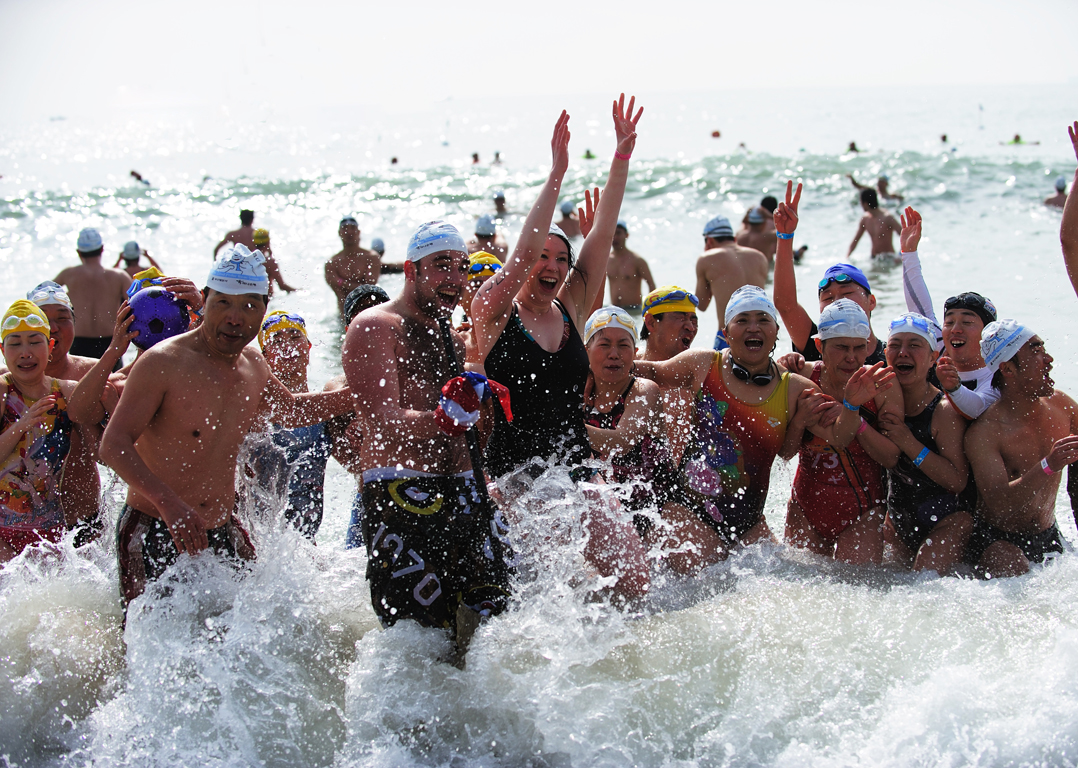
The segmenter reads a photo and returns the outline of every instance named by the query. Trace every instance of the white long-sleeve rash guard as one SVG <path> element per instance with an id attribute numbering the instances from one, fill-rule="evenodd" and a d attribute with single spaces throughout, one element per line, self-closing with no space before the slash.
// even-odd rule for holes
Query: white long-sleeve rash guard
<path id="1" fill-rule="evenodd" d="M 959 412 L 968 419 L 973 420 L 980 416 L 989 406 L 1000 398 L 999 390 L 991 386 L 992 372 L 986 366 L 970 371 L 959 371 L 961 385 L 952 392 L 945 392 L 948 398 Z M 918 251 L 901 253 L 903 268 L 903 287 L 908 310 L 928 317 L 941 326 L 932 308 L 932 300 L 923 277 Z M 938 341 L 942 349 L 942 336 Z"/>

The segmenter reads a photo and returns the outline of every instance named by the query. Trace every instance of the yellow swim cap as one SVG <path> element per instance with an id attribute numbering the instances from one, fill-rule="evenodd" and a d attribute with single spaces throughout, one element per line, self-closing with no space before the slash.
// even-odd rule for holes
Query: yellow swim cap
<path id="1" fill-rule="evenodd" d="M 469 279 L 473 279 L 478 277 L 489 278 L 502 268 L 503 264 L 496 256 L 484 251 L 479 251 L 469 256 Z"/>
<path id="2" fill-rule="evenodd" d="M 305 320 L 297 314 L 281 310 L 277 310 L 268 314 L 264 320 L 258 335 L 260 347 L 264 349 L 266 341 L 271 334 L 288 329 L 296 329 L 301 331 L 307 339 Z"/>
<path id="3" fill-rule="evenodd" d="M 656 315 L 671 312 L 680 312 L 697 313 L 698 298 L 693 294 L 677 286 L 661 286 L 647 295 L 643 303 L 643 314 Z"/>
<path id="4" fill-rule="evenodd" d="M 12 333 L 23 332 L 35 332 L 44 334 L 47 338 L 50 337 L 50 327 L 48 319 L 40 308 L 32 302 L 24 299 L 16 300 L 7 310 L 0 324 L 0 344 Z"/>
<path id="5" fill-rule="evenodd" d="M 268 230 L 260 228 L 255 230 L 253 234 L 253 242 L 257 245 L 264 245 L 269 243 L 270 238 Z"/>

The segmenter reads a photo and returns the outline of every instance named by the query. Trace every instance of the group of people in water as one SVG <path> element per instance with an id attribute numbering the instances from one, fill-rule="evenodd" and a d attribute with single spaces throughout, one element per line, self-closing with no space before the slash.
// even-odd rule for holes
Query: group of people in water
<path id="1" fill-rule="evenodd" d="M 426 222 L 412 234 L 403 263 L 403 289 L 393 298 L 375 284 L 382 264 L 359 246 L 358 222 L 348 215 L 339 223 L 343 249 L 325 267 L 345 324 L 342 373 L 319 392 L 308 392 L 309 339 L 305 319 L 290 311 L 267 312 L 273 282 L 290 291 L 268 251 L 268 232 L 251 229 L 253 214 L 221 242 L 203 287 L 152 268 L 134 274 L 102 266 L 101 235 L 89 228 L 78 236 L 80 264 L 41 284 L 8 308 L 0 322 L 5 363 L 0 448 L 0 561 L 77 528 L 76 544 L 100 535 L 98 460 L 128 485 L 115 532 L 124 609 L 182 555 L 212 551 L 238 562 L 256 557 L 254 543 L 237 515 L 237 471 L 282 488 L 285 518 L 313 542 L 322 520 L 324 467 L 331 454 L 358 479 L 346 546 L 365 546 L 372 604 L 384 626 L 406 618 L 447 630 L 463 645 L 478 621 L 509 606 L 518 548 L 545 546 L 534 538 L 514 543 L 515 491 L 557 465 L 579 486 L 586 559 L 612 600 L 631 603 L 647 594 L 656 564 L 690 576 L 740 548 L 776 538 L 763 514 L 773 462 L 800 456 L 782 538 L 819 555 L 854 564 L 882 563 L 889 545 L 895 563 L 945 574 L 1016 575 L 1064 548 L 1054 511 L 1063 469 L 1078 460 L 1078 405 L 1051 380 L 1052 358 L 1034 329 L 1000 314 L 991 300 L 971 290 L 949 297 L 938 315 L 919 267 L 920 214 L 910 207 L 900 215 L 899 236 L 908 308 L 878 338 L 871 322 L 877 302 L 865 273 L 847 262 L 827 267 L 818 283 L 818 317 L 797 302 L 794 245 L 802 187 L 788 182 L 783 201 L 747 212 L 742 231 L 770 235 L 774 255 L 746 245 L 725 216 L 707 222 L 695 293 L 677 285 L 654 287 L 643 297 L 616 292 L 610 265 L 625 254 L 628 229 L 619 216 L 642 110 L 622 96 L 611 108 L 616 142 L 605 188 L 589 190 L 581 207 L 560 206 L 571 233 L 553 222 L 569 161 L 569 116 L 562 112 L 553 130 L 551 170 L 512 249 L 497 253 L 497 229 L 481 219 L 471 243 L 449 222 Z M 1078 290 L 1078 204 L 1067 200 L 1061 233 L 1066 264 Z M 714 300 L 721 327 L 712 349 L 693 348 L 700 313 Z M 263 445 L 237 467 L 247 435 L 269 431 L 273 445 Z M 777 355 L 780 323 L 792 339 L 794 351 Z M 161 331 L 179 310 L 185 332 Z M 140 349 L 133 363 L 119 367 L 132 341 Z M 601 304 L 608 276 L 612 305 Z M 764 290 L 773 259 L 773 293 Z M 1070 132 L 1078 157 L 1078 121 Z M 145 255 L 134 243 L 123 255 Z"/>

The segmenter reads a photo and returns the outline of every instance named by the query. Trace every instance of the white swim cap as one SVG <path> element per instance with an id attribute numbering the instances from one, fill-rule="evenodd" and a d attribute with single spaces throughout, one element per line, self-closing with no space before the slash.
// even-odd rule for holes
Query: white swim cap
<path id="1" fill-rule="evenodd" d="M 1066 187 L 1067 181 L 1066 176 L 1060 175 L 1055 181 L 1055 188 L 1060 192 L 1064 191 Z"/>
<path id="2" fill-rule="evenodd" d="M 130 261 L 139 259 L 141 255 L 141 249 L 136 241 L 128 241 L 123 248 L 123 258 Z"/>
<path id="3" fill-rule="evenodd" d="M 103 247 L 103 241 L 98 231 L 93 228 L 85 228 L 79 232 L 76 248 L 78 252 L 83 253 L 93 252 Z"/>
<path id="4" fill-rule="evenodd" d="M 410 238 L 405 259 L 411 262 L 416 262 L 429 255 L 444 251 L 458 251 L 467 256 L 467 246 L 462 236 L 454 226 L 443 221 L 433 221 L 422 224 Z"/>
<path id="5" fill-rule="evenodd" d="M 752 285 L 745 285 L 735 291 L 731 296 L 725 310 L 724 322 L 728 325 L 736 315 L 747 312 L 759 311 L 764 312 L 777 322 L 778 314 L 774 304 L 762 288 Z"/>
<path id="6" fill-rule="evenodd" d="M 569 216 L 576 211 L 576 204 L 571 201 L 563 201 L 560 206 L 560 210 L 563 216 Z"/>
<path id="7" fill-rule="evenodd" d="M 477 221 L 474 232 L 477 236 L 486 237 L 493 237 L 496 233 L 496 226 L 494 214 L 483 214 Z"/>
<path id="8" fill-rule="evenodd" d="M 44 281 L 27 293 L 26 298 L 39 307 L 50 305 L 61 306 L 73 311 L 72 303 L 64 287 L 52 281 Z"/>
<path id="9" fill-rule="evenodd" d="M 586 322 L 584 333 L 584 339 L 585 345 L 600 331 L 608 327 L 623 330 L 632 336 L 634 346 L 639 343 L 639 339 L 634 318 L 624 309 L 614 306 L 606 306 L 595 311 Z"/>
<path id="10" fill-rule="evenodd" d="M 890 324 L 889 328 L 888 339 L 899 333 L 913 333 L 920 336 L 928 341 L 933 351 L 939 352 L 938 339 L 942 337 L 942 332 L 937 324 L 925 316 L 915 313 L 906 313 L 894 319 Z"/>
<path id="11" fill-rule="evenodd" d="M 867 339 L 872 335 L 867 315 L 861 307 L 850 299 L 839 299 L 826 307 L 821 314 L 818 326 L 819 330 L 818 337 L 822 340 L 837 338 L 852 338 Z"/>
<path id="12" fill-rule="evenodd" d="M 1000 363 L 1010 360 L 1035 334 L 1035 332 L 1011 319 L 1004 319 L 987 324 L 982 330 L 980 348 L 986 365 L 993 373 L 998 371 Z"/>
<path id="13" fill-rule="evenodd" d="M 232 244 L 223 251 L 210 272 L 205 286 L 220 293 L 231 295 L 258 294 L 264 296 L 269 292 L 269 281 L 264 264 L 265 258 L 258 249 L 251 253 L 244 244 Z"/>
<path id="14" fill-rule="evenodd" d="M 371 249 L 375 251 L 381 255 L 384 255 L 385 251 L 385 246 L 382 238 L 376 238 L 378 237 L 372 239 L 371 244 Z"/>

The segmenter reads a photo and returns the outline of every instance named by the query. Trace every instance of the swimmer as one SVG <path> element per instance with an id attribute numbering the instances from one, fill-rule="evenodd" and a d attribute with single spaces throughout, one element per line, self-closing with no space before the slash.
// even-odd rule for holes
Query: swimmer
<path id="1" fill-rule="evenodd" d="M 787 510 L 785 538 L 788 543 L 849 564 L 881 563 L 884 551 L 884 523 L 886 515 L 886 493 L 882 467 L 892 467 L 898 460 L 899 450 L 875 429 L 879 414 L 886 409 L 901 415 L 903 407 L 901 390 L 892 386 L 861 405 L 861 422 L 856 438 L 843 448 L 835 448 L 816 435 L 806 434 L 800 446 L 800 457 Z M 810 380 L 817 384 L 826 395 L 838 402 L 850 377 L 864 366 L 871 332 L 867 314 L 850 299 L 838 299 L 821 312 L 820 331 L 814 342 L 823 359 L 811 366 Z"/>
<path id="2" fill-rule="evenodd" d="M 81 262 L 79 266 L 65 268 L 54 278 L 54 282 L 66 287 L 71 300 L 75 322 L 75 335 L 70 348 L 71 354 L 83 357 L 99 358 L 108 345 L 111 338 L 112 318 L 120 305 L 126 298 L 126 290 L 132 281 L 130 276 L 122 270 L 104 267 L 101 262 L 103 251 L 103 242 L 97 229 L 87 228 L 81 231 L 78 238 L 77 249 Z"/>
<path id="3" fill-rule="evenodd" d="M 1041 141 L 1037 141 L 1027 142 L 1021 138 L 1020 134 L 1016 133 L 1013 138 L 1009 141 L 1005 142 L 998 142 L 1002 145 L 1039 145 Z"/>
<path id="4" fill-rule="evenodd" d="M 744 220 L 746 226 L 737 234 L 736 241 L 739 246 L 757 250 L 763 253 L 769 259 L 769 265 L 773 265 L 777 242 L 774 228 L 773 219 L 771 219 L 771 229 L 767 227 L 769 219 L 762 214 L 759 207 L 750 209 Z"/>
<path id="5" fill-rule="evenodd" d="M 123 248 L 112 268 L 118 268 L 121 262 L 124 262 L 123 271 L 127 272 L 132 278 L 144 268 L 140 266 L 140 260 L 144 255 L 152 267 L 161 270 L 160 266 L 146 250 L 140 248 L 137 242 L 130 241 L 125 244 Z"/>
<path id="6" fill-rule="evenodd" d="M 888 200 L 896 200 L 901 203 L 904 199 L 903 196 L 889 192 L 889 175 L 881 173 L 878 178 L 875 190 L 879 199 Z M 855 188 L 862 192 L 874 189 L 871 187 L 863 185 L 856 181 L 852 174 L 845 174 Z"/>
<path id="7" fill-rule="evenodd" d="M 1043 341 L 1031 329 L 1006 319 L 986 325 L 981 342 L 982 352 L 1002 396 L 966 432 L 965 449 L 980 492 L 973 531 L 966 552 L 967 560 L 988 578 L 1020 575 L 1028 571 L 1031 562 L 1042 562 L 1048 553 L 1065 551 L 1056 519 L 1055 508 L 1063 468 L 1078 462 L 1078 403 L 1055 387 L 1051 375 L 1053 359 L 1047 352 Z"/>
<path id="8" fill-rule="evenodd" d="M 506 206 L 506 200 L 504 192 L 501 190 L 496 190 L 493 194 L 492 198 L 495 210 L 494 213 L 499 218 L 503 218 L 510 213 Z"/>
<path id="9" fill-rule="evenodd" d="M 880 364 L 854 372 L 844 387 L 843 397 L 854 409 L 842 408 L 838 418 L 825 426 L 820 419 L 821 411 L 835 405 L 812 381 L 787 371 L 771 357 L 778 337 L 778 312 L 762 288 L 747 284 L 733 293 L 725 311 L 724 333 L 730 347 L 724 351 L 690 350 L 660 364 L 637 360 L 637 372 L 664 387 L 686 387 L 695 393 L 694 440 L 683 456 L 679 470 L 682 487 L 692 501 L 693 512 L 706 523 L 726 548 L 773 538 L 763 514 L 774 459 L 780 455 L 787 459 L 796 454 L 805 428 L 838 448 L 845 448 L 854 438 L 862 420 L 857 409 L 891 384 L 894 375 Z"/>
<path id="10" fill-rule="evenodd" d="M 283 276 L 276 261 L 273 257 L 269 231 L 265 229 L 256 229 L 253 235 L 256 251 L 261 253 L 264 259 L 264 267 L 269 278 L 269 295 L 272 299 L 273 287 L 275 283 L 288 294 L 297 290 L 284 282 Z"/>
<path id="11" fill-rule="evenodd" d="M 375 250 L 368 250 L 360 246 L 361 233 L 356 218 L 346 215 L 339 223 L 338 234 L 342 243 L 342 250 L 330 257 L 324 268 L 325 280 L 337 298 L 339 312 L 344 316 L 344 301 L 351 292 L 361 285 L 378 283 L 381 270 L 381 255 Z"/>
<path id="12" fill-rule="evenodd" d="M 633 375 L 634 358 L 638 341 L 634 317 L 619 307 L 604 307 L 593 314 L 586 325 L 584 337 L 590 363 L 591 375 L 584 403 L 589 440 L 602 460 L 610 462 L 607 479 L 623 486 L 617 494 L 626 508 L 634 514 L 633 522 L 648 551 L 658 544 L 667 563 L 679 573 L 693 573 L 725 557 L 725 550 L 704 523 L 685 506 L 678 486 L 676 469 L 666 445 L 661 414 L 661 391 L 654 382 Z M 656 526 L 652 518 L 643 512 L 648 509 L 658 509 L 666 525 Z"/>
<path id="13" fill-rule="evenodd" d="M 244 209 L 240 211 L 240 215 L 241 227 L 227 233 L 220 243 L 215 246 L 212 256 L 216 259 L 217 255 L 221 248 L 229 244 L 241 244 L 250 250 L 255 250 L 253 221 L 255 215 L 253 211 Z"/>
<path id="14" fill-rule="evenodd" d="M 505 519 L 476 485 L 487 481 L 475 475 L 464 434 L 479 418 L 482 395 L 500 387 L 481 378 L 469 380 L 453 374 L 439 323 L 448 322 L 468 279 L 467 245 L 457 230 L 447 223 L 435 221 L 421 225 L 409 241 L 403 291 L 396 299 L 361 312 L 350 324 L 343 348 L 343 370 L 357 398 L 356 411 L 366 438 L 361 446 L 363 533 L 368 553 L 367 573 L 373 607 L 384 627 L 409 618 L 425 626 L 448 629 L 456 641 L 467 642 L 466 626 L 476 618 L 502 613 L 508 605 L 512 556 Z M 461 337 L 453 334 L 454 355 L 461 359 L 465 350 Z"/>
<path id="15" fill-rule="evenodd" d="M 500 157 L 500 151 L 495 151 L 493 159 L 491 163 L 492 166 L 497 166 L 502 164 L 502 161 Z"/>
<path id="16" fill-rule="evenodd" d="M 879 209 L 877 193 L 873 190 L 867 189 L 862 191 L 860 196 L 862 208 L 865 212 L 859 222 L 857 232 L 848 249 L 848 257 L 852 255 L 863 234 L 869 233 L 872 258 L 886 258 L 895 259 L 896 255 L 894 251 L 893 236 L 900 232 L 900 224 L 893 216 Z"/>
<path id="17" fill-rule="evenodd" d="M 472 164 L 475 165 L 481 164 L 480 163 L 479 153 L 473 153 L 472 156 Z"/>
<path id="18" fill-rule="evenodd" d="M 286 466 L 278 469 L 286 473 L 291 469 L 288 481 L 288 502 L 283 513 L 286 520 L 309 540 L 313 542 L 323 519 L 325 471 L 330 452 L 331 440 L 324 422 L 288 429 L 271 422 L 272 440 L 282 453 L 281 457 Z M 304 319 L 296 313 L 278 310 L 268 314 L 263 321 L 258 336 L 259 344 L 270 370 L 291 393 L 296 394 L 309 392 L 307 377 L 311 347 Z M 256 463 L 264 465 L 270 457 L 264 454 Z M 263 477 L 270 469 L 263 466 Z"/>
<path id="19" fill-rule="evenodd" d="M 797 374 L 806 375 L 805 362 L 813 362 L 821 359 L 820 354 L 811 340 L 820 330 L 798 301 L 794 266 L 793 236 L 799 221 L 797 213 L 803 185 L 798 184 L 796 194 L 792 194 L 792 181 L 788 181 L 784 203 L 780 203 L 775 215 L 778 242 L 774 278 L 774 299 L 784 324 L 790 336 L 795 354 L 784 356 L 779 362 Z M 850 298 L 864 310 L 870 321 L 876 302 L 868 280 L 862 271 L 852 265 L 839 263 L 829 267 L 818 284 L 819 311 L 840 298 Z M 869 352 L 865 363 L 871 365 L 884 360 L 884 344 L 871 332 L 869 338 Z"/>
<path id="20" fill-rule="evenodd" d="M 139 182 L 147 186 L 150 186 L 150 182 L 148 180 L 144 179 L 142 175 L 133 169 L 130 173 L 130 176 Z"/>
<path id="21" fill-rule="evenodd" d="M 18 300 L 9 307 L 0 322 L 0 342 L 8 371 L 0 379 L 0 395 L 4 409 L 0 417 L 0 456 L 4 462 L 0 475 L 0 563 L 6 562 L 21 553 L 24 548 L 40 541 L 58 541 L 66 531 L 80 522 L 73 509 L 65 514 L 60 488 L 63 469 L 71 447 L 73 426 L 66 406 L 76 383 L 46 376 L 47 361 L 52 345 L 48 319 L 38 306 L 27 300 Z"/>
<path id="22" fill-rule="evenodd" d="M 481 251 L 469 254 L 468 280 L 462 293 L 459 305 L 465 313 L 461 324 L 457 326 L 456 330 L 464 338 L 466 346 L 466 361 L 470 370 L 477 370 L 482 372 L 482 362 L 479 356 L 479 351 L 468 314 L 473 300 L 480 287 L 489 279 L 497 274 L 503 266 L 503 262 L 491 253 Z"/>
<path id="23" fill-rule="evenodd" d="M 624 220 L 619 220 L 615 229 L 606 270 L 606 276 L 609 287 L 610 304 L 620 307 L 639 318 L 642 308 L 642 283 L 646 283 L 649 292 L 655 290 L 655 283 L 646 260 L 625 246 L 629 236 L 627 224 Z"/>
<path id="24" fill-rule="evenodd" d="M 1078 295 L 1078 195 L 1073 194 L 1074 188 L 1072 184 L 1072 194 L 1068 196 L 1068 200 L 1064 207 L 1060 229 L 1060 238 L 1065 265 L 1074 291 Z M 1078 161 L 1078 120 L 1072 126 L 1068 126 L 1068 133 L 1076 159 Z M 1078 169 L 1073 180 L 1078 183 Z"/>
<path id="25" fill-rule="evenodd" d="M 888 365 L 894 370 L 903 395 L 904 413 L 882 413 L 878 421 L 880 432 L 901 451 L 897 463 L 889 468 L 888 519 L 893 546 L 899 561 L 916 570 L 929 569 L 947 575 L 962 560 L 973 522 L 970 510 L 962 508 L 959 495 L 967 486 L 969 471 L 962 443 L 966 427 L 964 421 L 940 390 L 928 381 L 929 371 L 938 354 L 939 329 L 930 319 L 915 313 L 907 313 L 891 321 L 886 352 Z"/>
<path id="26" fill-rule="evenodd" d="M 754 285 L 763 288 L 768 278 L 769 264 L 767 256 L 758 250 L 737 245 L 730 219 L 720 215 L 710 220 L 704 227 L 705 252 L 698 258 L 696 266 L 696 294 L 699 299 L 699 311 L 705 311 L 714 298 L 720 329 L 716 335 L 713 348 L 720 351 L 729 345 L 723 336 L 723 312 L 733 292 L 743 285 Z"/>
<path id="27" fill-rule="evenodd" d="M 1068 197 L 1066 193 L 1067 180 L 1065 176 L 1061 175 L 1056 178 L 1054 185 L 1056 194 L 1044 200 L 1044 205 L 1052 207 L 1064 208 Z"/>
<path id="28" fill-rule="evenodd" d="M 668 360 L 690 348 L 698 332 L 697 297 L 685 289 L 672 285 L 659 287 L 645 297 L 643 305 L 643 328 L 639 337 L 647 342 L 641 357 L 643 361 L 660 362 Z M 666 441 L 670 448 L 671 456 L 676 466 L 691 438 L 691 429 L 695 392 L 684 387 L 660 388 L 663 400 L 661 409 L 665 427 Z"/>
<path id="29" fill-rule="evenodd" d="M 261 353 L 249 345 L 259 332 L 268 301 L 269 281 L 262 254 L 234 244 L 221 255 L 206 281 L 204 319 L 197 328 L 159 343 L 141 355 L 131 369 L 124 392 L 109 419 L 100 447 L 100 458 L 128 484 L 127 501 L 116 525 L 121 591 L 125 606 L 143 592 L 147 581 L 157 579 L 183 553 L 195 555 L 208 548 L 229 559 L 252 560 L 256 553 L 235 514 L 237 457 L 241 441 L 267 415 L 287 427 L 299 427 L 353 410 L 351 391 L 293 395 L 271 373 Z"/>
<path id="30" fill-rule="evenodd" d="M 582 239 L 582 233 L 580 227 L 577 211 L 577 207 L 575 203 L 567 200 L 562 202 L 559 209 L 561 213 L 562 217 L 557 223 L 559 227 L 572 242 Z"/>
<path id="31" fill-rule="evenodd" d="M 504 260 L 508 255 L 508 246 L 505 240 L 497 231 L 496 220 L 494 214 L 485 214 L 476 221 L 474 236 L 467 244 L 469 254 L 484 252 L 490 253 L 500 260 Z"/>
<path id="32" fill-rule="evenodd" d="M 755 211 L 758 215 L 763 217 L 764 230 L 768 232 L 774 232 L 774 228 L 773 214 L 777 207 L 778 201 L 774 196 L 768 195 L 762 198 L 759 205 L 747 210 L 745 215 L 742 219 L 742 227 L 738 234 L 739 236 L 749 230 L 749 217 L 751 213 Z"/>
<path id="33" fill-rule="evenodd" d="M 855 142 L 851 141 L 848 146 L 847 153 L 859 153 L 861 150 L 857 147 Z"/>

